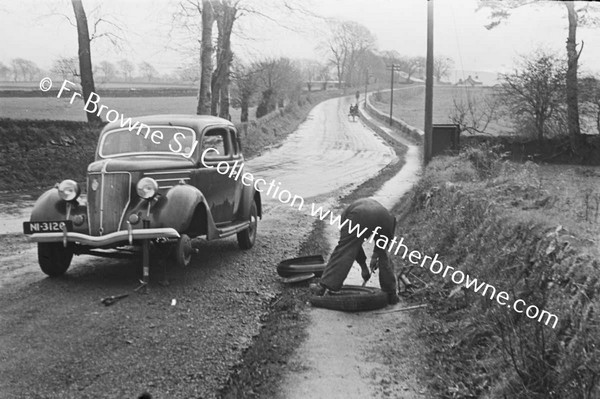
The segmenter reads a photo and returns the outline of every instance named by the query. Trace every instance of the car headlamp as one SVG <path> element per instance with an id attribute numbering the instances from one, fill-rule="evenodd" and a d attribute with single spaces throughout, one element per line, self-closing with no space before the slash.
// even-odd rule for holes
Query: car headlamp
<path id="1" fill-rule="evenodd" d="M 78 198 L 80 194 L 80 189 L 78 183 L 72 180 L 68 179 L 63 181 L 58 185 L 58 190 L 60 198 L 66 201 L 72 201 Z"/>
<path id="2" fill-rule="evenodd" d="M 146 199 L 151 199 L 157 194 L 158 190 L 158 183 L 154 179 L 147 177 L 143 177 L 137 184 L 137 193 L 141 198 Z"/>

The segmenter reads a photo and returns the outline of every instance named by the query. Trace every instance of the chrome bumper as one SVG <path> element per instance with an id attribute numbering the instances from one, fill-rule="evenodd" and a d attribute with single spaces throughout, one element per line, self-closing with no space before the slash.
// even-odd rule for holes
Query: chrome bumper
<path id="1" fill-rule="evenodd" d="M 138 240 L 160 238 L 180 238 L 179 232 L 172 228 L 149 228 L 145 229 L 140 229 L 119 231 L 101 236 L 91 236 L 86 234 L 71 232 L 36 233 L 28 236 L 29 241 L 46 243 L 51 242 L 62 242 L 66 245 L 67 242 L 74 242 L 89 246 L 96 247 L 105 246 L 121 242 L 128 242 L 131 244 L 134 240 Z"/>

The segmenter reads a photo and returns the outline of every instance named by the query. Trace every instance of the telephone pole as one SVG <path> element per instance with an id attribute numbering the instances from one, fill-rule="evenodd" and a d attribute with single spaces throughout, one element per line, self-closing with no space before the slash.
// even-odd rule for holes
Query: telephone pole
<path id="1" fill-rule="evenodd" d="M 424 157 L 423 161 L 424 165 L 428 164 L 432 157 L 432 133 L 433 127 L 432 123 L 433 101 L 433 21 L 434 17 L 433 8 L 433 0 L 428 0 L 427 3 L 428 8 L 427 17 L 427 47 L 426 70 L 425 110 L 424 131 Z"/>
<path id="2" fill-rule="evenodd" d="M 367 94 L 369 77 L 369 71 L 367 67 L 365 70 L 365 94 L 364 103 L 366 109 L 367 98 Z"/>
<path id="3" fill-rule="evenodd" d="M 390 99 L 390 103 L 389 122 L 390 126 L 392 126 L 393 120 L 393 104 L 394 84 L 394 72 L 399 71 L 400 71 L 400 67 L 399 66 L 392 63 L 391 67 L 386 67 L 391 70 L 391 82 Z"/>

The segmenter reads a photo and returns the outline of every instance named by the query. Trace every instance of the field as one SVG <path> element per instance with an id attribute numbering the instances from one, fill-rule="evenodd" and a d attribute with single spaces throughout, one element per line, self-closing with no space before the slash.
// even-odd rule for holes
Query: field
<path id="1" fill-rule="evenodd" d="M 452 123 L 449 116 L 455 111 L 454 101 L 467 103 L 468 97 L 478 106 L 484 98 L 491 95 L 493 89 L 489 87 L 467 87 L 445 86 L 436 86 L 434 89 L 433 124 Z M 401 119 L 410 125 L 424 130 L 424 110 L 425 86 L 405 87 L 407 86 L 394 89 L 393 113 L 394 117 Z M 496 135 L 505 134 L 511 134 L 512 128 L 510 121 L 502 119 L 491 122 L 485 132 Z M 389 114 L 389 102 L 390 96 L 389 92 L 375 93 L 372 100 L 375 107 L 384 112 Z"/>
<path id="2" fill-rule="evenodd" d="M 102 83 L 96 82 L 95 86 L 96 90 L 111 89 L 122 89 L 127 90 L 132 88 L 137 89 L 168 89 L 197 88 L 197 83 L 186 83 L 182 84 L 153 82 L 112 82 Z M 39 91 L 39 81 L 14 82 L 8 81 L 2 81 L 0 84 L 0 90 L 22 90 Z M 55 84 L 59 85 L 61 81 L 54 79 Z"/>
<path id="3" fill-rule="evenodd" d="M 86 121 L 86 115 L 83 109 L 84 103 L 80 98 L 76 99 L 73 104 L 69 104 L 69 98 L 42 97 L 1 97 L 0 102 L 0 118 L 25 119 L 44 119 L 57 120 Z M 178 113 L 191 114 L 196 114 L 196 97 L 101 97 L 100 104 L 106 105 L 110 109 L 114 109 L 126 117 L 156 114 Z M 233 122 L 240 122 L 240 110 L 232 108 L 230 110 Z M 255 119 L 255 108 L 250 108 L 249 119 Z M 105 111 L 101 116 L 105 119 Z"/>

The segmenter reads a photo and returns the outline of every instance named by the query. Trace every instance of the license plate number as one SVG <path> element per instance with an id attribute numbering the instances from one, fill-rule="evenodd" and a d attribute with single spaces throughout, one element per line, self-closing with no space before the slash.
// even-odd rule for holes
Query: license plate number
<path id="1" fill-rule="evenodd" d="M 73 231 L 73 223 L 69 220 L 64 221 L 59 221 L 37 222 L 23 222 L 23 228 L 24 234 L 46 233 L 49 232 L 62 232 L 65 227 L 67 231 Z"/>

